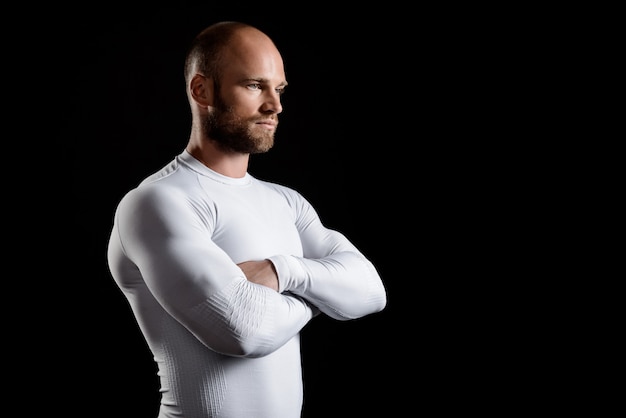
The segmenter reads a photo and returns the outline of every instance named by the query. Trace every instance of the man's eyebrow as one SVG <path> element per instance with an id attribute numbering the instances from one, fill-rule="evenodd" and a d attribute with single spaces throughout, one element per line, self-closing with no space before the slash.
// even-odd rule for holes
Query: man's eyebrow
<path id="1" fill-rule="evenodd" d="M 267 84 L 270 82 L 267 78 L 260 77 L 254 78 L 255 77 L 251 78 L 247 78 L 242 80 L 242 82 L 254 82 L 258 83 Z M 279 84 L 278 83 L 278 87 L 285 87 L 289 84 L 288 83 L 287 81 L 284 81 Z"/>

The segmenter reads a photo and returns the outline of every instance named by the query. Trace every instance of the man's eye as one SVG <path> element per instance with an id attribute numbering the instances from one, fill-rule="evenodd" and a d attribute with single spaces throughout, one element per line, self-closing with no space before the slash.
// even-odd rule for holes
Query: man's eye
<path id="1" fill-rule="evenodd" d="M 254 84 L 250 84 L 247 86 L 249 89 L 256 90 L 258 89 L 259 91 L 262 87 L 261 88 L 261 84 L 256 83 Z"/>
<path id="2" fill-rule="evenodd" d="M 285 91 L 285 90 L 284 86 L 283 88 L 280 88 L 276 89 L 277 94 L 279 95 L 283 95 Z"/>

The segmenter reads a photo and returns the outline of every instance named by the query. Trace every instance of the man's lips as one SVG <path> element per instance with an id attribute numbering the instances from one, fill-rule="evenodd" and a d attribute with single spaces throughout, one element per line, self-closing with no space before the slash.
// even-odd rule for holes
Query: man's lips
<path id="1" fill-rule="evenodd" d="M 264 120 L 255 122 L 257 124 L 262 125 L 267 128 L 270 129 L 276 128 L 277 124 L 278 124 L 277 121 L 271 120 Z"/>

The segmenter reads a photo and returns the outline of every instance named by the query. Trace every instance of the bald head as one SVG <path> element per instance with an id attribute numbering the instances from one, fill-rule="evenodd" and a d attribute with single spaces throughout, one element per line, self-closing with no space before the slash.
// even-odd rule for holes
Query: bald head
<path id="1" fill-rule="evenodd" d="M 199 73 L 215 80 L 219 80 L 224 69 L 224 65 L 234 59 L 246 59 L 254 55 L 253 51 L 258 53 L 261 49 L 267 53 L 280 57 L 278 50 L 271 39 L 261 31 L 250 25 L 244 23 L 232 21 L 226 21 L 211 25 L 198 34 L 191 44 L 186 57 L 184 73 L 187 84 L 195 74 Z"/>

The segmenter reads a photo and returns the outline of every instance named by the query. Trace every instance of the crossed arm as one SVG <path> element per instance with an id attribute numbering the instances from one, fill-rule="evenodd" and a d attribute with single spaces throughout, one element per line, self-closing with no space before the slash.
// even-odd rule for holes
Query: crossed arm
<path id="1" fill-rule="evenodd" d="M 206 229 L 206 220 L 198 218 L 198 210 L 170 191 L 161 191 L 157 193 L 130 195 L 120 204 L 110 241 L 109 258 L 112 273 L 129 298 L 139 322 L 158 331 L 158 322 L 150 312 L 164 310 L 192 333 L 204 344 L 215 351 L 236 356 L 257 357 L 272 353 L 294 336 L 320 311 L 338 320 L 352 319 L 382 310 L 386 303 L 386 295 L 381 280 L 371 263 L 341 234 L 324 227 L 309 204 L 297 194 L 289 196 L 297 214 L 295 219 L 303 250 L 302 256 L 281 254 L 235 264 L 227 253 L 211 241 Z"/>

